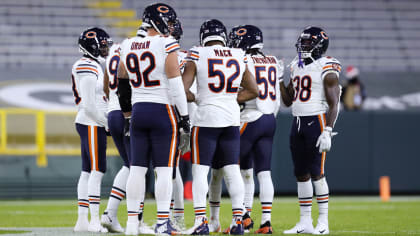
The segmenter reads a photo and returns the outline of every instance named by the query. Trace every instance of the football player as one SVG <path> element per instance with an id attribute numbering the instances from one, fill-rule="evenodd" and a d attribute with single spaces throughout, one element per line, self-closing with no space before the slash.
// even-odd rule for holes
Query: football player
<path id="1" fill-rule="evenodd" d="M 340 96 L 339 75 L 341 68 L 340 62 L 334 58 L 324 55 L 328 47 L 329 39 L 325 31 L 318 27 L 307 27 L 300 35 L 296 44 L 298 54 L 297 59 L 291 63 L 291 79 L 287 88 L 282 81 L 280 85 L 282 99 L 286 106 L 292 106 L 293 120 L 290 136 L 290 145 L 294 167 L 294 171 L 297 181 L 298 196 L 300 205 L 300 220 L 292 229 L 284 231 L 285 234 L 311 233 L 316 234 L 329 234 L 328 219 L 328 207 L 329 191 L 325 176 L 324 169 L 326 154 L 331 148 L 331 139 L 334 134 L 332 131 L 338 115 L 339 109 L 338 105 Z M 313 190 L 314 188 L 319 209 L 319 216 L 317 226 L 313 229 L 311 213 Z"/>
<path id="2" fill-rule="evenodd" d="M 262 32 L 258 27 L 251 25 L 235 26 L 231 31 L 229 38 L 230 46 L 234 48 L 241 48 L 246 52 L 248 60 L 248 67 L 255 78 L 259 89 L 259 94 L 257 98 L 242 104 L 241 116 L 240 143 L 240 164 L 241 172 L 245 186 L 245 197 L 244 201 L 246 209 L 243 218 L 244 230 L 249 231 L 253 226 L 253 222 L 250 217 L 252 209 L 254 194 L 254 170 L 260 184 L 260 199 L 262 207 L 261 227 L 254 233 L 263 234 L 272 234 L 271 219 L 271 215 L 272 203 L 274 195 L 274 189 L 271 177 L 271 159 L 273 139 L 276 127 L 275 116 L 278 110 L 280 104 L 279 81 L 283 75 L 283 62 L 271 55 L 265 55 L 261 50 L 263 47 L 263 37 Z M 219 215 L 212 215 L 212 213 L 218 213 L 218 205 L 220 205 L 220 199 L 222 179 L 221 176 L 215 176 L 221 171 L 213 169 L 209 196 L 210 206 L 217 208 L 211 211 L 210 228 L 217 229 L 219 224 Z M 212 193 L 212 190 L 216 190 L 217 194 Z"/>
<path id="3" fill-rule="evenodd" d="M 223 170 L 224 175 L 232 202 L 232 211 L 233 215 L 230 230 L 230 234 L 243 234 L 242 217 L 244 190 L 244 185 L 242 180 L 238 163 L 239 153 L 239 143 L 240 109 L 238 104 L 255 98 L 258 94 L 258 89 L 254 78 L 246 66 L 247 60 L 243 50 L 226 47 L 227 38 L 225 26 L 219 20 L 214 19 L 203 22 L 200 29 L 200 47 L 194 47 L 189 51 L 183 75 L 184 84 L 189 102 L 196 102 L 198 106 L 194 116 L 193 132 L 191 138 L 192 151 L 193 201 L 195 213 L 195 222 L 193 227 L 185 233 L 192 234 L 209 234 L 208 222 L 206 216 L 206 197 L 208 190 L 207 176 L 210 167 L 213 163 Z M 189 90 L 194 81 L 195 76 L 197 81 L 197 94 L 195 95 Z"/>
<path id="4" fill-rule="evenodd" d="M 110 48 L 110 52 L 106 60 L 104 82 L 104 87 L 109 99 L 108 110 L 108 124 L 111 135 L 122 159 L 123 159 L 124 164 L 115 177 L 108 202 L 107 208 L 101 218 L 101 224 L 111 232 L 123 232 L 124 230 L 119 223 L 117 216 L 118 208 L 121 201 L 125 196 L 127 179 L 129 174 L 129 153 L 130 149 L 129 132 L 129 127 L 125 127 L 127 129 L 124 133 L 124 127 L 128 125 L 130 113 L 123 114 L 118 100 L 117 89 L 117 85 L 118 81 L 117 76 L 118 66 L 120 59 L 120 44 L 115 44 Z M 139 228 L 139 233 L 147 234 L 154 233 L 144 222 L 142 217 L 144 202 L 144 193 L 142 193 L 141 198 L 139 219 L 140 223 Z M 137 37 L 145 37 L 148 32 L 141 26 L 137 32 Z"/>
<path id="5" fill-rule="evenodd" d="M 188 150 L 178 151 L 176 157 L 174 161 L 173 183 L 173 187 L 172 198 L 170 207 L 171 221 L 176 229 L 180 231 L 185 230 L 184 211 L 184 189 L 183 182 L 180 170 L 179 165 L 181 155 Z M 183 34 L 183 31 L 181 23 L 178 18 L 177 21 L 174 23 L 170 33 L 173 38 L 179 42 Z M 184 67 L 185 63 L 185 59 L 187 52 L 183 50 L 179 50 L 177 51 L 180 70 L 182 74 Z M 184 147 L 187 149 L 190 147 Z M 189 112 L 190 116 L 192 114 Z"/>
<path id="6" fill-rule="evenodd" d="M 106 209 L 101 218 L 101 224 L 111 232 L 118 232 L 120 233 L 124 231 L 119 222 L 117 216 L 118 208 L 121 201 L 125 196 L 126 190 L 126 184 L 129 172 L 129 163 L 128 159 L 129 155 L 129 140 L 124 134 L 124 124 L 125 120 L 118 101 L 118 97 L 116 93 L 118 80 L 117 79 L 117 71 L 120 58 L 119 54 L 120 52 L 120 45 L 115 42 L 110 49 L 110 53 L 106 59 L 105 68 L 104 84 L 105 92 L 108 92 L 108 97 L 109 101 L 108 106 L 108 125 L 110 133 L 122 159 L 124 163 L 122 167 L 115 177 Z"/>
<path id="7" fill-rule="evenodd" d="M 82 170 L 79 180 L 77 189 L 78 195 L 78 219 L 73 231 L 107 232 L 107 230 L 101 226 L 99 216 L 100 192 L 102 178 L 106 170 L 106 131 L 108 127 L 106 112 L 107 112 L 107 101 L 103 86 L 104 75 L 99 61 L 99 57 L 106 58 L 109 52 L 109 48 L 112 44 L 112 41 L 108 34 L 101 28 L 89 28 L 81 33 L 78 41 L 81 52 L 83 52 L 83 57 L 74 63 L 72 70 L 72 88 L 78 112 L 75 121 L 76 125 L 76 129 L 79 134 L 81 142 Z M 90 209 L 91 217 L 90 223 L 88 220 L 88 209 Z"/>
<path id="8" fill-rule="evenodd" d="M 176 52 L 179 48 L 178 42 L 171 37 L 167 37 L 170 33 L 170 29 L 177 20 L 176 12 L 171 6 L 161 3 L 148 5 L 144 10 L 143 19 L 149 26 L 146 38 L 136 37 L 124 41 L 121 47 L 121 58 L 118 70 L 118 81 L 119 101 L 123 112 L 132 112 L 130 127 L 130 172 L 127 182 L 127 205 L 128 217 L 126 235 L 138 235 L 140 194 L 145 190 L 145 176 L 150 162 L 152 162 L 156 176 L 155 187 L 155 194 L 157 205 L 157 223 L 155 229 L 155 234 L 180 234 L 171 225 L 169 219 L 169 212 L 172 190 L 172 176 L 174 159 L 177 151 L 178 126 L 181 130 L 181 135 L 189 135 L 190 128 L 186 97 L 180 71 Z M 180 114 L 180 119 L 178 124 L 172 104 L 172 100 Z M 186 144 L 180 142 L 181 146 Z"/>

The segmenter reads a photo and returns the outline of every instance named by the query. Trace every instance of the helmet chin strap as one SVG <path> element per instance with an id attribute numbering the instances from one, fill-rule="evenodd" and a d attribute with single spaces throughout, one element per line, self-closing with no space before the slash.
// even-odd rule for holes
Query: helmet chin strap
<path id="1" fill-rule="evenodd" d="M 160 31 L 153 21 L 151 19 L 150 21 L 153 27 L 159 34 L 163 35 L 162 31 L 161 33 Z"/>
<path id="2" fill-rule="evenodd" d="M 98 59 L 98 57 L 93 56 L 90 52 L 80 45 L 79 44 L 79 48 L 82 53 L 86 54 L 92 58 L 96 59 L 97 61 Z"/>

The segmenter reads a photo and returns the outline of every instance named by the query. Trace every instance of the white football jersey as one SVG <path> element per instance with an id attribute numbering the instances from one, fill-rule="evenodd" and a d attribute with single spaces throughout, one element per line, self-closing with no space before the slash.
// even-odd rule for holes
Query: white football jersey
<path id="1" fill-rule="evenodd" d="M 171 37 L 153 36 L 148 36 L 144 37 L 134 37 L 124 41 L 121 46 L 121 59 L 128 73 L 132 90 L 132 104 L 139 102 L 150 102 L 164 104 L 171 104 L 171 97 L 169 93 L 169 82 L 165 72 L 165 63 L 167 55 L 171 52 L 178 50 L 180 47 L 177 41 Z"/>
<path id="2" fill-rule="evenodd" d="M 291 80 L 293 84 L 295 97 L 294 97 L 292 107 L 292 112 L 294 116 L 311 116 L 321 114 L 327 112 L 328 106 L 325 95 L 323 83 L 324 76 L 330 73 L 335 73 L 338 77 L 341 70 L 341 66 L 339 61 L 331 57 L 321 57 L 310 64 L 299 67 L 297 62 L 294 62 L 291 66 Z"/>
<path id="3" fill-rule="evenodd" d="M 84 79 L 96 79 L 95 98 L 95 102 L 96 108 L 100 116 L 106 116 L 107 108 L 107 101 L 103 86 L 104 80 L 103 82 L 104 76 L 103 71 L 101 65 L 96 61 L 87 57 L 83 57 L 77 61 L 73 64 L 72 71 L 72 88 L 73 94 L 75 98 L 75 102 L 78 110 L 75 121 L 77 123 L 86 125 L 103 126 L 103 124 L 99 124 L 93 120 L 86 114 L 86 110 L 90 108 L 85 104 L 84 105 L 84 100 L 79 91 L 81 91 L 80 81 Z"/>
<path id="4" fill-rule="evenodd" d="M 109 51 L 109 55 L 106 59 L 106 73 L 108 74 L 109 82 L 108 86 L 109 88 L 109 95 L 108 112 L 110 112 L 116 110 L 121 110 L 118 97 L 117 95 L 118 83 L 117 73 L 118 71 L 118 66 L 120 59 L 120 44 L 113 44 Z"/>
<path id="5" fill-rule="evenodd" d="M 192 118 L 193 126 L 208 127 L 219 127 L 240 126 L 240 109 L 237 100 L 237 96 L 244 72 L 245 72 L 247 60 L 244 52 L 240 49 L 229 48 L 218 45 L 204 47 L 195 47 L 190 50 L 186 59 L 194 62 L 196 66 L 196 72 L 197 94 L 196 98 L 198 107 Z"/>
<path id="6" fill-rule="evenodd" d="M 280 104 L 279 79 L 283 77 L 284 67 L 283 62 L 275 57 L 270 55 L 265 56 L 259 55 L 247 55 L 248 61 L 248 67 L 250 71 L 254 76 L 258 85 L 259 93 L 258 97 L 245 103 L 245 107 L 241 114 L 241 122 L 254 122 L 264 114 L 272 114 L 277 111 Z"/>

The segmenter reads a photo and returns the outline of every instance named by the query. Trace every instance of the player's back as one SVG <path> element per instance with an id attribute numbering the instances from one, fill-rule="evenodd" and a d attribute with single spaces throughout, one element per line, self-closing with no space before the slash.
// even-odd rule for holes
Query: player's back
<path id="1" fill-rule="evenodd" d="M 153 36 L 148 36 L 144 37 L 134 37 L 124 41 L 121 47 L 121 57 L 126 67 L 132 88 L 132 103 L 143 102 L 149 102 L 165 104 L 171 104 L 168 79 L 165 72 L 165 64 L 166 58 L 169 53 L 179 49 L 179 44 L 173 39 L 169 37 Z"/>
<path id="2" fill-rule="evenodd" d="M 244 73 L 246 69 L 246 58 L 244 52 L 239 49 L 230 48 L 219 45 L 199 47 L 191 49 L 188 56 L 188 60 L 192 60 L 196 65 L 197 96 L 198 106 L 197 110 L 194 115 L 193 121 L 195 126 L 208 127 L 217 127 L 240 126 L 240 121 L 239 106 L 236 99 L 242 79 Z"/>
<path id="3" fill-rule="evenodd" d="M 264 114 L 270 114 L 274 113 L 279 105 L 279 95 L 280 97 L 278 82 L 278 78 L 283 76 L 283 62 L 278 60 L 275 56 L 268 55 L 264 56 L 259 54 L 255 55 L 251 55 L 247 54 L 248 62 L 248 68 L 255 78 L 257 83 L 259 92 L 258 97 L 245 103 L 245 107 L 241 114 L 241 122 L 250 122 L 254 121 Z"/>
<path id="4" fill-rule="evenodd" d="M 99 112 L 106 112 L 107 108 L 107 102 L 103 88 L 103 73 L 101 65 L 96 61 L 92 59 L 86 57 L 82 57 L 73 64 L 72 71 L 72 88 L 73 94 L 75 98 L 75 103 L 78 108 L 78 111 L 75 122 L 80 124 L 89 125 L 99 125 L 89 117 L 86 113 L 86 109 L 88 109 L 84 103 L 83 99 L 80 94 L 81 88 L 81 80 L 86 79 L 96 79 L 95 96 L 95 106 Z M 85 78 L 90 77 L 92 78 Z"/>
<path id="5" fill-rule="evenodd" d="M 106 65 L 106 73 L 108 74 L 109 82 L 108 86 L 109 88 L 109 97 L 108 112 L 115 110 L 121 110 L 117 94 L 118 84 L 117 71 L 118 73 L 118 66 L 120 59 L 120 44 L 115 44 L 110 48 L 108 58 L 107 56 L 105 67 Z"/>
<path id="6" fill-rule="evenodd" d="M 295 94 L 292 106 L 292 112 L 294 116 L 310 116 L 325 113 L 328 109 L 328 105 L 325 96 L 323 81 L 325 75 L 332 72 L 338 74 L 341 70 L 340 62 L 334 58 L 330 57 L 321 57 L 310 64 L 299 67 L 298 63 L 294 63 L 291 67 L 291 78 L 293 85 Z"/>

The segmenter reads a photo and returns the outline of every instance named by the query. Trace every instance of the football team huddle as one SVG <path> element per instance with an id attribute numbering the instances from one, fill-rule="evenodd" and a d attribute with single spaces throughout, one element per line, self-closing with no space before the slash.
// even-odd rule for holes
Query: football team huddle
<path id="1" fill-rule="evenodd" d="M 274 189 L 271 177 L 271 161 L 273 141 L 276 128 L 276 116 L 281 106 L 292 107 L 293 120 L 290 135 L 290 143 L 300 207 L 300 221 L 284 234 L 329 234 L 328 219 L 328 207 L 329 191 L 324 172 L 326 154 L 331 148 L 332 129 L 338 116 L 340 63 L 335 59 L 324 55 L 328 47 L 329 39 L 325 31 L 317 27 L 307 27 L 299 36 L 296 44 L 297 56 L 290 64 L 290 79 L 286 86 L 283 80 L 284 63 L 271 55 L 263 52 L 263 35 L 261 30 L 252 24 L 233 27 L 228 33 L 222 22 L 216 19 L 206 21 L 200 26 L 199 44 L 186 51 L 180 49 L 179 41 L 183 34 L 181 23 L 172 7 L 161 2 L 145 7 L 138 35 L 116 44 L 102 28 L 89 28 L 80 34 L 79 47 L 83 55 L 72 67 L 72 88 L 78 110 L 75 122 L 81 141 L 82 169 L 77 188 L 78 200 L 78 217 L 74 232 L 123 232 L 127 235 L 150 234 L 174 234 L 204 235 L 222 231 L 219 218 L 222 184 L 224 179 L 232 204 L 232 222 L 222 233 L 241 235 L 252 230 L 254 223 L 251 217 L 254 194 L 254 173 L 258 179 L 262 214 L 260 226 L 253 234 L 272 234 L 271 217 Z M 100 217 L 99 209 L 102 178 L 106 170 L 107 135 L 111 135 L 124 164 L 115 177 L 106 210 Z M 188 152 L 191 154 L 193 203 L 195 216 L 193 227 L 186 229 L 184 219 L 184 193 L 181 175 L 178 165 L 180 156 Z M 147 169 L 153 167 L 155 178 L 154 194 L 157 207 L 155 226 L 144 224 L 143 215 Z M 118 206 L 126 197 L 128 218 L 125 230 L 121 226 L 117 218 Z M 315 228 L 312 223 L 311 210 L 314 191 L 320 214 Z M 210 213 L 207 219 L 207 194 Z M 105 58 L 104 71 L 100 63 Z M 210 168 L 212 180 L 208 183 Z"/>

